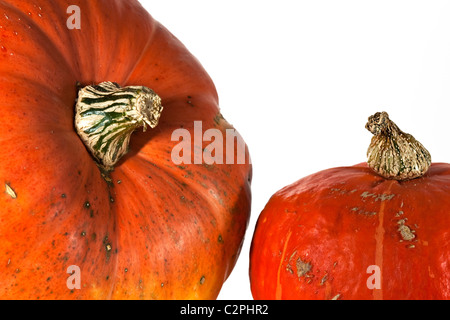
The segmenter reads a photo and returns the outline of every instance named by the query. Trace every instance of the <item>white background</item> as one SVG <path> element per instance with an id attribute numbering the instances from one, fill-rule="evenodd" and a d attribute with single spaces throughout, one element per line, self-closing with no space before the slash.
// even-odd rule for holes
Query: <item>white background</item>
<path id="1" fill-rule="evenodd" d="M 366 160 L 366 151 L 372 135 L 364 128 L 368 116 L 378 111 L 386 111 L 402 130 L 412 134 L 428 148 L 435 162 L 450 162 L 449 126 L 450 104 L 450 1 L 426 0 L 419 1 L 409 0 L 346 1 L 336 0 L 279 0 L 275 1 L 253 0 L 140 0 L 153 17 L 167 27 L 201 62 L 216 84 L 223 115 L 241 134 L 249 146 L 254 170 L 252 188 L 252 215 L 240 258 L 234 270 L 221 291 L 219 299 L 247 300 L 251 298 L 248 273 L 250 245 L 257 217 L 273 193 L 307 175 L 330 167 L 353 165 Z"/>

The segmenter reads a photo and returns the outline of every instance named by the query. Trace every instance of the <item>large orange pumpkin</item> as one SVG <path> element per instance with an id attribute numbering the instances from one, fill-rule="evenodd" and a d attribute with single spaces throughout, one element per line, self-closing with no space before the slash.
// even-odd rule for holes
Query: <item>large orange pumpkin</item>
<path id="1" fill-rule="evenodd" d="M 251 166 L 247 160 L 245 164 L 174 164 L 172 150 L 180 141 L 172 141 L 172 133 L 181 127 L 194 135 L 194 121 L 201 121 L 203 129 L 217 129 L 225 135 L 226 129 L 233 129 L 219 113 L 217 94 L 212 81 L 200 64 L 174 36 L 150 16 L 136 0 L 8 0 L 0 2 L 0 101 L 1 119 L 0 182 L 4 191 L 0 197 L 0 299 L 215 299 L 238 257 L 249 218 Z M 104 163 L 77 133 L 100 133 L 107 131 L 109 136 L 93 137 L 95 147 L 116 161 Z M 103 113 L 103 119 L 91 128 L 74 125 L 75 113 L 84 116 Z M 141 103 L 154 118 L 141 120 L 145 116 L 129 117 Z M 125 144 L 133 131 L 137 124 L 156 128 L 133 133 L 129 147 Z M 69 287 L 67 279 L 73 277 L 80 282 L 81 288 Z M 97 110 L 75 109 L 77 97 L 81 107 L 93 105 Z M 103 102 L 109 102 L 108 108 L 124 107 L 107 113 Z M 125 113 L 125 100 L 136 104 Z M 122 144 L 120 149 L 103 150 L 116 144 Z M 193 150 L 194 156 L 203 150 Z"/>
<path id="2" fill-rule="evenodd" d="M 268 202 L 258 220 L 251 247 L 250 274 L 252 294 L 257 299 L 450 299 L 450 164 L 434 163 L 430 166 L 431 158 L 425 148 L 411 136 L 402 132 L 384 113 L 378 113 L 369 119 L 368 129 L 375 134 L 368 152 L 368 162 L 353 166 L 328 169 L 308 176 L 277 192 Z"/>

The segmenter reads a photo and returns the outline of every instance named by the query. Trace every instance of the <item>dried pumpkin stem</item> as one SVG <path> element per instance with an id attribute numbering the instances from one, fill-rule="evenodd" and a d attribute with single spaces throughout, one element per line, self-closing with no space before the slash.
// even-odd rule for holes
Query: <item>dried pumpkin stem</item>
<path id="1" fill-rule="evenodd" d="M 117 84 L 112 82 L 104 82 L 97 85 L 84 87 L 79 90 L 75 113 L 75 128 L 81 139 L 94 158 L 103 169 L 110 171 L 128 151 L 131 134 L 141 126 L 145 132 L 148 125 L 151 129 L 157 126 L 163 108 L 159 97 L 153 90 L 140 86 L 121 87 Z"/>
<path id="2" fill-rule="evenodd" d="M 389 119 L 389 115 L 385 112 L 377 112 L 369 118 L 366 127 L 373 135 L 370 145 L 367 152 L 369 166 L 380 175 L 388 179 L 403 180 L 407 180 L 420 177 L 426 173 L 431 163 L 431 155 L 425 147 L 411 135 L 401 131 L 395 123 Z"/>

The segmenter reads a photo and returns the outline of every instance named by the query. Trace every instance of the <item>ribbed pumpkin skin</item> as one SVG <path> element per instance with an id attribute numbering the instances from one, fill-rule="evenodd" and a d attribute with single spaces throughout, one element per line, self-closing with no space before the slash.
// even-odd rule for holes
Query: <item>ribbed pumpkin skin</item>
<path id="1" fill-rule="evenodd" d="M 348 299 L 352 300 L 391 299 L 450 299 L 450 196 L 450 164 L 433 164 L 423 177 L 408 181 L 387 180 L 374 173 L 364 164 L 325 170 L 304 178 L 276 193 L 270 200 L 259 217 L 251 246 L 250 275 L 252 293 L 255 299 Z M 374 288 L 374 271 L 369 266 L 379 266 L 381 289 Z"/>
<path id="2" fill-rule="evenodd" d="M 16 199 L 6 192 L 0 193 L 0 299 L 215 299 L 238 258 L 249 217 L 251 165 L 175 165 L 171 159 L 171 150 L 179 141 L 171 141 L 172 132 L 179 128 L 188 129 L 193 136 L 194 121 L 202 121 L 203 129 L 216 128 L 223 132 L 231 126 L 219 116 L 218 99 L 213 82 L 199 63 L 176 38 L 150 16 L 136 0 L 2 0 L 0 4 L 0 142 L 0 187 L 8 185 L 15 191 Z M 95 163 L 76 133 L 73 124 L 77 81 L 86 86 L 104 81 L 114 81 L 122 86 L 141 85 L 154 89 L 163 100 L 164 111 L 157 129 L 133 133 L 129 152 L 111 173 L 112 185 L 107 185 Z M 70 30 L 66 27 L 67 9 L 72 4 L 81 8 L 81 30 Z M 69 290 L 66 285 L 67 269 L 71 264 L 81 268 L 81 289 Z"/>

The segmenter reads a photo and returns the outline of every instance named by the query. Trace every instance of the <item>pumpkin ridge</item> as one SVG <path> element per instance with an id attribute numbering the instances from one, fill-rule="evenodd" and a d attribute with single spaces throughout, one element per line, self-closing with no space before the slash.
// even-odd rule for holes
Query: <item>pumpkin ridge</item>
<path id="1" fill-rule="evenodd" d="M 105 81 L 114 81 L 124 86 L 129 82 L 130 74 L 136 67 L 137 61 L 140 61 L 145 54 L 145 50 L 153 40 L 155 32 L 159 25 L 156 22 L 138 1 L 100 0 L 94 1 L 86 0 L 79 4 L 84 12 L 89 12 L 82 17 L 86 25 L 89 25 L 96 30 L 90 33 L 87 44 L 91 50 L 92 56 L 87 61 L 82 46 L 73 46 L 72 52 L 76 52 L 74 67 L 85 70 L 78 80 L 84 84 L 97 83 Z M 110 61 L 114 55 L 133 55 L 137 50 L 134 45 L 137 38 L 139 43 L 144 42 L 136 36 L 136 32 L 150 36 L 146 37 L 144 46 L 140 47 L 139 52 L 136 57 L 122 62 L 125 68 L 118 66 L 113 69 L 120 68 L 120 72 L 110 72 L 110 66 L 97 62 L 106 61 Z M 133 19 L 132 22 L 139 21 L 138 30 L 127 28 L 120 28 L 114 33 L 107 31 L 114 28 L 118 22 L 123 21 L 129 22 L 129 17 L 134 14 L 137 19 Z M 78 34 L 75 32 L 70 35 L 72 40 L 71 43 L 77 43 L 79 39 Z M 134 39 L 130 41 L 125 41 L 122 39 Z M 130 47 L 125 47 L 124 43 L 130 45 Z M 86 38 L 81 40 L 86 43 Z M 106 6 L 109 10 L 104 10 Z M 110 77 L 111 73 L 115 76 Z M 140 85 L 146 85 L 141 82 Z"/>
<path id="2" fill-rule="evenodd" d="M 289 230 L 286 236 L 285 242 L 281 255 L 277 273 L 277 281 L 275 291 L 275 299 L 279 300 L 282 299 L 282 287 L 280 278 L 281 274 L 282 266 L 283 265 L 289 241 L 292 234 L 292 230 Z"/>
<path id="3" fill-rule="evenodd" d="M 383 252 L 385 232 L 384 223 L 384 217 L 385 213 L 386 201 L 381 201 L 380 207 L 378 211 L 378 225 L 375 229 L 375 265 L 380 268 L 382 275 L 383 266 L 384 252 Z M 375 300 L 383 300 L 383 290 L 384 286 L 382 284 L 381 289 L 377 289 L 373 290 L 373 296 Z M 390 181 L 389 185 L 384 192 L 386 194 L 390 194 L 393 185 L 396 181 Z"/>
<path id="4" fill-rule="evenodd" d="M 39 83 L 36 80 L 24 77 L 23 75 L 15 74 L 8 74 L 8 78 L 13 78 L 17 80 L 17 82 L 25 81 L 30 86 L 37 89 L 41 90 L 40 94 L 44 93 L 44 94 L 52 99 L 56 99 L 56 101 L 50 101 L 53 102 L 57 102 L 59 107 L 58 110 L 65 108 L 67 106 L 67 102 L 63 100 L 58 91 L 54 90 L 56 89 L 48 83 Z M 70 121 L 73 116 L 73 110 L 72 106 L 66 109 L 70 112 Z M 2 83 L 4 78 L 0 73 L 0 83 Z M 35 109 L 28 109 L 28 111 L 33 111 L 34 113 Z M 51 112 L 51 110 L 46 109 L 45 112 Z M 2 106 L 6 105 L 2 101 Z M 11 83 L 11 80 L 7 81 Z M 46 105 L 48 102 L 46 100 Z M 73 131 L 71 127 L 70 130 Z M 75 94 L 75 89 L 74 91 Z M 75 88 L 75 84 L 74 87 Z"/>
<path id="5" fill-rule="evenodd" d="M 130 83 L 130 79 L 136 69 L 145 56 L 149 47 L 150 47 L 152 42 L 155 35 L 155 31 L 159 26 L 160 28 L 159 22 L 155 21 L 153 22 L 154 26 L 151 30 L 151 32 L 147 39 L 147 41 L 141 52 L 140 56 L 136 59 L 134 64 L 130 69 L 123 81 L 125 87 L 127 84 L 132 85 L 132 83 Z"/>

